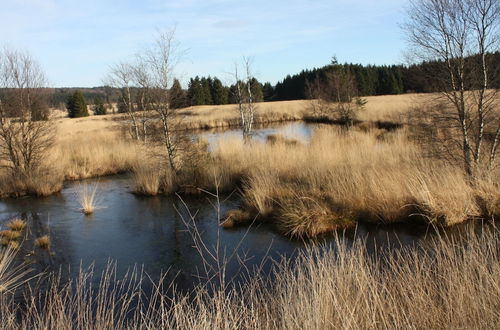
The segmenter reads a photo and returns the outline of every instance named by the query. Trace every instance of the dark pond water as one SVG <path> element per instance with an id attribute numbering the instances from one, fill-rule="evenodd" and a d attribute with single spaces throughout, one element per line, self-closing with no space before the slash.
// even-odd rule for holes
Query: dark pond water
<path id="1" fill-rule="evenodd" d="M 330 236 L 323 237 L 313 242 L 286 239 L 267 224 L 254 224 L 250 228 L 220 229 L 215 197 L 207 195 L 199 195 L 181 198 L 177 196 L 165 197 L 140 197 L 131 193 L 131 179 L 127 176 L 113 176 L 94 180 L 67 183 L 61 193 L 45 198 L 25 198 L 0 201 L 0 228 L 9 219 L 20 216 L 28 220 L 30 232 L 22 250 L 22 256 L 37 269 L 47 270 L 71 267 L 70 274 L 92 265 L 97 273 L 101 272 L 110 261 L 116 261 L 118 277 L 135 265 L 141 266 L 154 280 L 166 271 L 180 288 L 189 288 L 196 284 L 195 275 L 203 270 L 203 263 L 198 250 L 194 248 L 192 233 L 186 226 L 186 222 L 196 225 L 204 243 L 211 250 L 220 243 L 219 252 L 229 255 L 238 247 L 239 256 L 245 256 L 245 266 L 250 269 L 266 260 L 264 271 L 268 271 L 272 260 L 279 260 L 282 256 L 293 257 L 303 248 L 315 243 L 334 244 Z M 346 234 L 347 239 L 352 240 L 355 236 L 366 238 L 368 250 L 391 245 L 402 246 L 412 244 L 424 244 L 436 233 L 428 228 L 409 226 L 372 226 L 360 224 L 356 229 Z M 257 130 L 257 138 L 264 139 L 266 134 L 277 133 L 298 137 L 305 140 L 310 138 L 313 127 L 298 122 L 272 129 L 264 128 Z M 84 185 L 92 186 L 98 184 L 97 199 L 98 209 L 89 217 L 81 213 L 77 195 Z M 222 215 L 228 210 L 238 207 L 240 197 L 234 194 L 230 196 L 221 196 L 220 211 Z M 49 253 L 33 247 L 33 239 L 47 234 L 51 237 L 52 245 Z M 211 143 L 220 138 L 242 134 L 238 131 L 227 131 L 222 134 L 213 132 L 204 133 Z M 228 265 L 228 276 L 239 274 L 241 263 L 235 259 Z M 190 218 L 185 206 L 194 214 L 194 220 Z M 455 227 L 450 233 L 459 232 Z"/>

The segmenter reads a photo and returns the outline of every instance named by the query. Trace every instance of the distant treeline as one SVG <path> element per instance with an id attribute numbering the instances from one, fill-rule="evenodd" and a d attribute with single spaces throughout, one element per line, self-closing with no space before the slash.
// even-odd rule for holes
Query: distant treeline
<path id="1" fill-rule="evenodd" d="M 412 92 L 421 93 L 436 92 L 441 90 L 440 82 L 445 75 L 443 62 L 433 61 L 408 66 L 402 65 L 365 65 L 348 63 L 339 65 L 354 76 L 359 94 L 364 96 L 398 94 Z M 236 84 L 227 86 L 217 77 L 196 77 L 190 79 L 187 89 L 183 89 L 179 81 L 175 80 L 171 92 L 175 95 L 172 107 L 177 108 L 198 105 L 208 105 L 231 104 L 236 103 Z M 307 90 L 307 82 L 323 77 L 334 65 L 330 64 L 323 67 L 310 70 L 306 70 L 294 75 L 288 75 L 274 86 L 268 82 L 263 84 L 254 78 L 250 81 L 255 102 L 305 99 L 309 98 Z M 76 90 L 80 90 L 89 104 L 104 103 L 120 103 L 121 95 L 120 89 L 105 86 L 89 88 L 59 88 L 51 89 L 50 106 L 63 108 L 71 94 Z M 500 88 L 500 51 L 488 55 L 487 59 L 495 72 L 491 72 L 490 88 Z M 481 60 L 476 57 L 470 57 L 466 61 L 470 63 Z"/>
<path id="2" fill-rule="evenodd" d="M 420 93 L 436 92 L 442 89 L 440 82 L 446 73 L 444 71 L 444 63 L 439 61 L 433 61 L 408 66 L 402 65 L 379 66 L 375 65 L 346 64 L 342 64 L 343 69 L 354 75 L 356 81 L 359 94 L 363 96 L 397 94 L 413 92 Z M 323 66 L 325 67 L 309 70 L 304 70 L 298 74 L 292 75 L 288 75 L 284 80 L 277 83 L 271 97 L 265 100 L 285 100 L 306 99 L 308 98 L 306 85 L 307 81 L 312 81 L 325 75 L 325 73 L 332 69 L 332 65 Z M 496 52 L 488 56 L 487 60 L 490 61 L 490 68 L 492 68 L 497 72 L 491 72 L 490 88 L 500 88 L 500 52 Z M 471 57 L 467 59 L 468 64 L 481 60 L 476 57 Z"/>

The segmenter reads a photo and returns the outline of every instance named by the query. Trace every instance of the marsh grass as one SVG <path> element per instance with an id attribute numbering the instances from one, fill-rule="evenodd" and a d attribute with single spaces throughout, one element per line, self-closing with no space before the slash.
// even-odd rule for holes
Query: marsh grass
<path id="1" fill-rule="evenodd" d="M 495 329 L 499 327 L 500 293 L 499 232 L 486 225 L 479 233 L 467 232 L 458 238 L 439 235 L 424 245 L 381 249 L 373 255 L 368 254 L 365 240 L 360 237 L 351 242 L 338 234 L 332 246 L 316 245 L 304 250 L 294 259 L 284 259 L 274 263 L 273 276 L 268 278 L 262 273 L 249 277 L 242 285 L 213 291 L 204 284 L 187 293 L 174 290 L 174 294 L 167 294 L 173 287 L 165 280 L 153 283 L 152 290 L 144 290 L 145 286 L 152 287 L 148 276 L 134 269 L 123 278 L 118 278 L 113 264 L 101 274 L 84 271 L 73 279 L 63 283 L 57 274 L 50 275 L 47 290 L 26 289 L 28 299 L 21 310 L 8 294 L 3 294 L 0 304 L 3 328 L 84 328 L 113 329 L 119 328 L 172 329 L 365 329 L 423 329 L 466 328 Z M 0 287 L 12 294 L 13 288 L 19 285 L 20 275 L 13 276 L 3 250 L 0 256 Z"/>
<path id="2" fill-rule="evenodd" d="M 343 131 L 330 126 L 316 129 L 310 144 L 260 143 L 247 144 L 235 139 L 221 140 L 215 150 L 216 163 L 223 169 L 222 174 L 239 173 L 243 179 L 242 191 L 243 209 L 252 215 L 275 224 L 283 233 L 293 236 L 314 236 L 319 233 L 349 226 L 354 222 L 361 221 L 374 223 L 423 222 L 449 226 L 477 217 L 491 218 L 495 212 L 500 194 L 498 171 L 491 174 L 494 179 L 484 180 L 481 185 L 471 186 L 460 169 L 434 159 L 425 158 L 419 146 L 410 140 L 405 130 L 384 133 L 382 139 L 380 129 Z M 486 208 L 478 204 L 477 195 L 482 195 Z"/>
<path id="3" fill-rule="evenodd" d="M 50 247 L 51 243 L 50 238 L 47 234 L 36 239 L 35 238 L 34 245 L 42 249 L 46 250 L 50 249 Z"/>
<path id="4" fill-rule="evenodd" d="M 16 218 L 9 221 L 6 225 L 8 228 L 14 231 L 19 231 L 17 232 L 23 231 L 26 227 L 27 223 L 24 220 Z"/>
<path id="5" fill-rule="evenodd" d="M 19 231 L 11 230 L 2 230 L 4 231 L 0 231 L 0 237 L 8 241 L 11 241 L 19 239 L 21 237 L 21 233 Z"/>
<path id="6" fill-rule="evenodd" d="M 98 208 L 103 207 L 98 205 L 98 192 L 99 182 L 92 184 L 80 184 L 78 188 L 77 194 L 77 198 L 79 203 L 81 207 L 80 209 L 85 215 L 89 215 L 93 213 Z"/>
<path id="7" fill-rule="evenodd" d="M 15 260 L 16 250 L 12 248 L 0 248 L 0 310 L 7 304 L 12 302 L 5 299 L 7 293 L 12 293 L 19 287 L 24 285 L 29 280 L 28 275 L 30 271 L 25 264 L 16 264 Z M 4 323 L 7 319 L 2 318 Z M 12 305 L 15 309 L 13 311 L 18 309 Z"/>

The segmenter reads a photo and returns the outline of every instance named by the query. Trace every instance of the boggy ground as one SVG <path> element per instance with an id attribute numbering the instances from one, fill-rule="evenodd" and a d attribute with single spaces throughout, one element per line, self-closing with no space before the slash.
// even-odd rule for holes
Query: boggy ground
<path id="1" fill-rule="evenodd" d="M 391 132 L 375 129 L 366 131 L 354 130 L 347 133 L 336 127 L 325 126 L 316 130 L 310 143 L 274 137 L 266 143 L 245 143 L 238 139 L 220 141 L 213 155 L 212 166 L 205 169 L 206 177 L 213 173 L 220 178 L 219 190 L 226 190 L 239 180 L 242 199 L 241 210 L 229 213 L 223 226 L 228 227 L 254 221 L 272 221 L 283 234 L 294 236 L 315 236 L 321 233 L 352 226 L 358 221 L 385 223 L 423 221 L 448 226 L 479 217 L 487 218 L 498 217 L 500 209 L 500 190 L 497 172 L 486 176 L 473 187 L 468 183 L 461 169 L 441 162 L 423 157 L 421 149 L 408 139 L 406 130 Z M 213 189 L 206 182 L 204 189 Z"/>
<path id="2" fill-rule="evenodd" d="M 411 138 L 407 128 L 392 130 L 380 129 L 377 122 L 402 123 L 405 114 L 415 105 L 433 99 L 433 95 L 372 96 L 368 100 L 367 109 L 359 115 L 362 122 L 348 133 L 337 126 L 326 125 L 316 130 L 310 142 L 279 136 L 269 137 L 267 143 L 254 142 L 245 143 L 239 138 L 221 140 L 210 154 L 203 140 L 190 148 L 191 154 L 182 160 L 181 171 L 173 175 L 164 165 L 152 148 L 130 140 L 122 131 L 116 118 L 121 115 L 96 116 L 80 119 L 60 119 L 55 122 L 58 133 L 54 150 L 47 158 L 44 170 L 24 178 L 13 178 L 4 174 L 0 186 L 3 195 L 47 195 L 61 189 L 64 180 L 73 180 L 125 172 L 133 172 L 135 192 L 144 195 L 179 192 L 198 193 L 203 190 L 214 192 L 238 190 L 242 197 L 241 209 L 229 213 L 222 225 L 228 227 L 254 221 L 268 221 L 274 223 L 279 230 L 288 236 L 314 236 L 337 229 L 351 227 L 358 221 L 381 223 L 421 221 L 448 226 L 473 218 L 497 218 L 500 211 L 499 171 L 483 176 L 474 187 L 468 184 L 460 168 L 424 156 L 423 151 Z M 179 116 L 185 116 L 182 129 L 206 127 L 228 127 L 237 122 L 237 112 L 234 105 L 220 106 L 201 106 L 179 110 Z M 299 119 L 309 115 L 306 101 L 259 103 L 257 116 L 264 122 Z"/>

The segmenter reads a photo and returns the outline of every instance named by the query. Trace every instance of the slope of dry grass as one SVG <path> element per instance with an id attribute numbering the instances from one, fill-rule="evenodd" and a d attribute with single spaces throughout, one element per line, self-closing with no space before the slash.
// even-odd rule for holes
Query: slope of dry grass
<path id="1" fill-rule="evenodd" d="M 470 233 L 458 241 L 439 237 L 427 247 L 410 247 L 392 252 L 369 256 L 363 241 L 358 239 L 352 245 L 341 238 L 337 238 L 336 249 L 321 246 L 303 251 L 295 261 L 285 260 L 276 266 L 274 279 L 270 280 L 263 276 L 254 275 L 238 289 L 223 290 L 204 285 L 187 294 L 166 295 L 163 290 L 169 287 L 169 283 L 156 283 L 152 294 L 141 290 L 141 280 L 148 277 L 134 272 L 124 279 L 117 279 L 112 269 L 104 273 L 97 287 L 92 286 L 93 274 L 86 273 L 67 283 L 62 283 L 55 274 L 45 291 L 31 290 L 25 305 L 20 310 L 12 298 L 16 284 L 23 279 L 22 268 L 16 272 L 10 271 L 9 255 L 0 254 L 0 311 L 3 329 L 129 329 L 368 329 L 446 329 L 497 329 L 500 325 L 500 272 L 498 231 L 489 229 L 479 236 Z"/>

